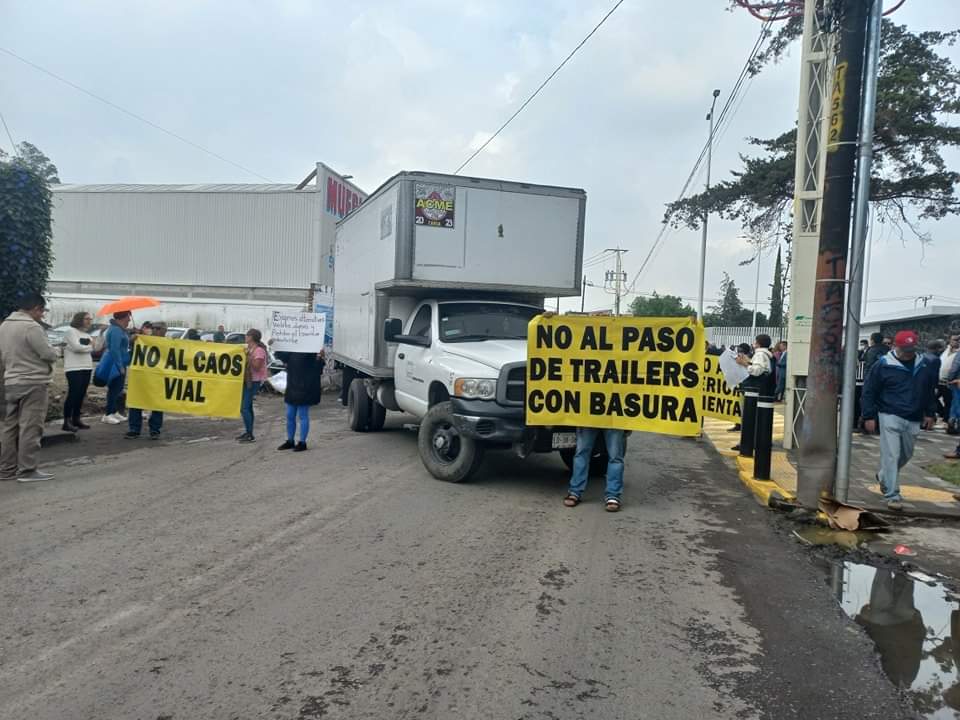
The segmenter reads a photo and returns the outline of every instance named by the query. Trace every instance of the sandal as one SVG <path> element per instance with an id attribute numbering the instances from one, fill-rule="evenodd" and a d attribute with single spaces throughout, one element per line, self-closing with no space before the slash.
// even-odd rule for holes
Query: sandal
<path id="1" fill-rule="evenodd" d="M 571 508 L 576 507 L 581 501 L 579 497 L 569 492 L 564 499 L 563 502 L 566 507 Z"/>
<path id="2" fill-rule="evenodd" d="M 621 504 L 619 500 L 615 498 L 608 498 L 606 501 L 606 512 L 618 512 L 621 508 Z"/>

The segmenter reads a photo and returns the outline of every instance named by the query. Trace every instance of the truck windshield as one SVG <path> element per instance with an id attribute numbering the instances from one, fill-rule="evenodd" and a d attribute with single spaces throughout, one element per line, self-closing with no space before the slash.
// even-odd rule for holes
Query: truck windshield
<path id="1" fill-rule="evenodd" d="M 508 339 L 525 340 L 527 336 L 527 327 L 530 320 L 544 311 L 538 308 L 529 306 L 491 303 L 440 303 L 439 308 L 439 333 L 441 341 L 449 343 L 456 342 L 473 342 L 494 339 Z"/>

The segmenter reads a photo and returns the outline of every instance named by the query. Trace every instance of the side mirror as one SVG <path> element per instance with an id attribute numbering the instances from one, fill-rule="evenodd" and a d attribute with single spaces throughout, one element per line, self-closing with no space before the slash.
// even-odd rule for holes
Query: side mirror
<path id="1" fill-rule="evenodd" d="M 395 342 L 396 337 L 402 334 L 402 321 L 397 318 L 391 318 L 386 320 L 384 326 L 384 337 L 387 342 Z"/>

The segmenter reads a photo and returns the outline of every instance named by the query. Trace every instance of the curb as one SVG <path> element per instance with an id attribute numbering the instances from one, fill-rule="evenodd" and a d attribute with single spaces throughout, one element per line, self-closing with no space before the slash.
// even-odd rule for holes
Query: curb
<path id="1" fill-rule="evenodd" d="M 735 461 L 741 482 L 750 490 L 759 502 L 765 506 L 769 506 L 771 498 L 791 502 L 796 502 L 796 492 L 772 480 L 758 480 L 753 477 L 754 467 L 753 457 L 735 456 Z M 786 457 L 786 452 L 773 452 L 771 456 L 771 475 L 779 475 L 778 470 L 782 470 L 785 465 L 793 472 L 793 486 L 795 487 L 796 481 L 795 472 Z"/>

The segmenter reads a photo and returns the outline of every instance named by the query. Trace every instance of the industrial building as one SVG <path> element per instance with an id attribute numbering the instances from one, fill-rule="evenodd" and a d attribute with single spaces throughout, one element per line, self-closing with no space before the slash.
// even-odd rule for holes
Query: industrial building
<path id="1" fill-rule="evenodd" d="M 162 301 L 161 307 L 137 313 L 137 320 L 163 320 L 169 325 L 209 329 L 221 324 L 232 330 L 269 326 L 270 311 L 277 309 L 331 309 L 336 222 L 365 199 L 365 193 L 321 162 L 301 184 L 156 185 L 58 185 L 53 187 L 53 245 L 55 260 L 48 286 L 52 324 L 65 323 L 75 311 L 90 311 L 122 295 L 150 295 Z"/>

